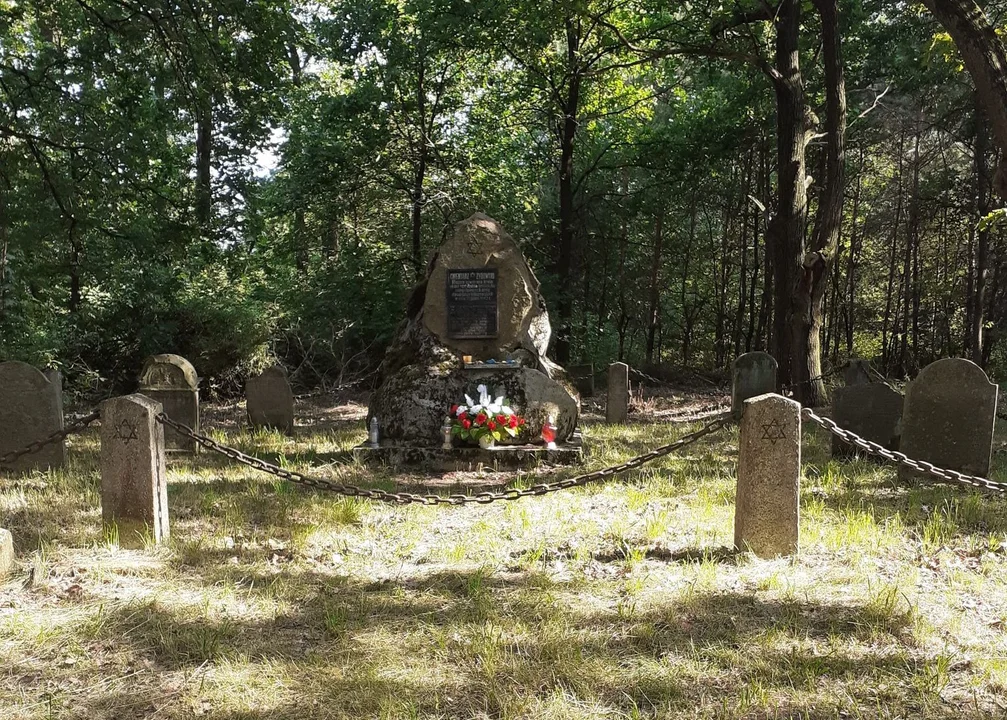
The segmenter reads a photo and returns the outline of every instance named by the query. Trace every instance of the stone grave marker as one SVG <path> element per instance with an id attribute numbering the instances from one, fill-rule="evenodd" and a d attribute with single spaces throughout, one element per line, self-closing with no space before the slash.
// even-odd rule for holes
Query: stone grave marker
<path id="1" fill-rule="evenodd" d="M 739 550 L 749 549 L 761 558 L 795 554 L 799 548 L 799 503 L 801 460 L 801 405 L 795 401 L 775 394 L 765 394 L 744 400 L 740 423 L 734 543 Z"/>
<path id="2" fill-rule="evenodd" d="M 14 552 L 12 536 L 8 530 L 0 528 L 0 579 L 6 576 L 12 571 L 14 560 Z"/>
<path id="3" fill-rule="evenodd" d="M 162 409 L 161 404 L 143 395 L 135 394 L 106 400 L 101 406 L 101 490 L 103 523 L 117 526 L 120 546 L 129 547 L 141 546 L 145 537 L 149 537 L 156 543 L 166 540 L 169 534 L 165 453 L 165 427 L 155 419 Z"/>
<path id="4" fill-rule="evenodd" d="M 741 413 L 744 401 L 753 397 L 776 391 L 777 375 L 778 366 L 776 360 L 766 352 L 754 351 L 739 356 L 733 363 L 732 384 L 732 411 L 736 416 Z"/>
<path id="5" fill-rule="evenodd" d="M 870 361 L 860 358 L 854 358 L 849 361 L 843 372 L 844 382 L 846 386 L 858 385 L 871 383 Z"/>
<path id="6" fill-rule="evenodd" d="M 913 459 L 926 461 L 942 468 L 985 477 L 989 473 L 992 450 L 992 442 L 998 395 L 998 386 L 990 382 L 985 372 L 973 362 L 958 358 L 945 358 L 934 362 L 924 368 L 908 387 L 903 412 L 903 428 L 900 451 Z M 919 478 L 919 473 L 900 466 L 900 479 Z"/>
<path id="7" fill-rule="evenodd" d="M 199 433 L 199 408 L 198 377 L 194 368 L 186 359 L 174 354 L 161 354 L 151 356 L 146 360 L 141 373 L 139 392 L 162 405 L 164 413 L 173 420 L 182 423 Z M 178 433 L 173 428 L 165 428 L 165 442 L 167 451 L 197 452 L 199 448 L 195 441 Z"/>
<path id="8" fill-rule="evenodd" d="M 276 429 L 289 434 L 293 432 L 294 424 L 294 397 L 284 368 L 275 364 L 256 377 L 249 378 L 246 384 L 246 405 L 248 420 L 252 426 Z"/>
<path id="9" fill-rule="evenodd" d="M 594 395 L 596 389 L 595 384 L 595 372 L 593 364 L 584 364 L 568 366 L 567 373 L 582 397 L 589 397 Z"/>
<path id="10" fill-rule="evenodd" d="M 0 455 L 21 449 L 34 442 L 45 438 L 64 428 L 60 384 L 55 385 L 41 371 L 25 363 L 14 361 L 0 362 Z M 20 457 L 8 466 L 11 471 L 21 473 L 36 469 L 60 468 L 64 465 L 66 458 L 66 446 L 64 440 L 44 445 L 39 451 Z"/>
<path id="11" fill-rule="evenodd" d="M 902 395 L 883 383 L 867 383 L 835 388 L 833 392 L 832 418 L 840 427 L 892 450 L 899 450 L 904 399 Z M 832 434 L 832 457 L 846 457 L 865 453 L 854 446 Z"/>
<path id="12" fill-rule="evenodd" d="M 608 372 L 608 378 L 606 412 L 606 423 L 611 424 L 625 424 L 628 419 L 628 409 L 630 392 L 629 381 L 629 366 L 621 362 L 611 363 Z"/>

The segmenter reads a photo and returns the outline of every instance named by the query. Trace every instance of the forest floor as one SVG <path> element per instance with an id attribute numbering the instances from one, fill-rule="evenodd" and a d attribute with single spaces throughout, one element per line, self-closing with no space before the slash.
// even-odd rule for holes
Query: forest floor
<path id="1" fill-rule="evenodd" d="M 1007 502 L 939 486 L 905 487 L 892 469 L 867 462 L 831 463 L 823 433 L 805 429 L 801 554 L 795 558 L 765 561 L 731 551 L 737 438 L 731 429 L 608 483 L 514 502 L 461 508 L 395 507 L 303 490 L 206 453 L 170 461 L 171 542 L 138 550 L 120 549 L 101 529 L 96 431 L 72 438 L 66 471 L 0 479 L 0 524 L 14 532 L 18 569 L 0 588 L 0 718 L 288 718 L 567 718 L 976 718 L 1007 714 Z M 249 452 L 350 482 L 391 486 L 415 482 L 342 463 L 343 453 L 364 438 L 364 404 L 357 400 L 301 403 L 303 421 L 294 438 L 240 430 L 241 405 L 219 405 L 205 414 L 214 436 Z M 612 428 L 590 413 L 584 425 L 592 469 L 620 461 L 695 429 L 699 424 L 651 422 Z M 709 402 L 709 396 L 681 395 L 643 402 L 648 415 Z M 994 476 L 1005 478 L 1007 465 L 998 453 Z"/>

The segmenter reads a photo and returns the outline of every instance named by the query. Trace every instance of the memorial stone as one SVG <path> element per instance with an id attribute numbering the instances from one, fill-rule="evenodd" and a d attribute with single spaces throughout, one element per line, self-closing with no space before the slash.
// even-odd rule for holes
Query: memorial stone
<path id="1" fill-rule="evenodd" d="M 255 377 L 249 378 L 246 384 L 246 408 L 249 421 L 252 426 L 276 429 L 289 434 L 293 432 L 294 422 L 294 399 L 291 387 L 288 381 L 286 371 L 280 366 L 274 365 Z"/>
<path id="2" fill-rule="evenodd" d="M 148 357 L 141 372 L 139 392 L 161 404 L 168 417 L 199 432 L 199 407 L 198 378 L 194 367 L 186 359 L 174 354 L 161 354 Z M 196 442 L 171 428 L 165 428 L 166 450 L 174 451 L 197 452 L 199 448 Z"/>
<path id="3" fill-rule="evenodd" d="M 978 365 L 966 359 L 946 358 L 934 362 L 924 368 L 910 384 L 906 393 L 903 416 L 903 428 L 900 450 L 913 459 L 927 461 L 939 467 L 973 475 L 987 476 L 989 472 L 998 393 L 998 388 Z M 899 468 L 900 479 L 912 479 L 920 476 L 909 468 Z"/>
<path id="4" fill-rule="evenodd" d="M 801 458 L 801 407 L 799 403 L 775 394 L 767 394 L 744 400 L 740 423 L 734 546 L 741 550 L 750 550 L 761 558 L 794 554 L 799 550 L 799 505 Z"/>
<path id="5" fill-rule="evenodd" d="M 883 383 L 867 383 L 835 388 L 833 392 L 832 418 L 840 427 L 892 450 L 899 450 L 904 399 L 902 395 Z M 865 453 L 854 446 L 832 434 L 832 456 L 845 457 Z"/>
<path id="6" fill-rule="evenodd" d="M 593 364 L 584 364 L 582 365 L 569 366 L 567 370 L 569 377 L 582 397 L 586 396 L 589 397 L 593 396 L 595 392 L 595 372 Z"/>
<path id="7" fill-rule="evenodd" d="M 732 378 L 732 412 L 736 415 L 740 414 L 745 400 L 756 396 L 776 392 L 777 374 L 778 366 L 776 360 L 766 352 L 754 351 L 742 355 L 734 360 Z"/>
<path id="8" fill-rule="evenodd" d="M 608 376 L 606 413 L 606 423 L 611 424 L 625 424 L 628 420 L 628 409 L 630 392 L 629 379 L 629 366 L 621 361 L 609 365 Z"/>
<path id="9" fill-rule="evenodd" d="M 367 421 L 378 417 L 382 448 L 442 448 L 444 417 L 453 405 L 463 403 L 465 394 L 476 397 L 479 384 L 490 388 L 494 396 L 502 394 L 527 422 L 517 441 L 504 440 L 502 444 L 540 443 L 542 425 L 553 415 L 560 445 L 573 436 L 579 417 L 579 399 L 564 370 L 545 357 L 552 331 L 538 281 L 515 242 L 497 222 L 479 213 L 461 222 L 433 255 L 425 281 L 418 285 L 407 305 L 407 317 L 389 348 L 379 371 L 379 388 L 372 394 Z"/>
<path id="10" fill-rule="evenodd" d="M 847 387 L 851 386 L 871 383 L 870 363 L 867 359 L 854 358 L 849 361 L 843 372 L 844 382 Z"/>
<path id="11" fill-rule="evenodd" d="M 14 560 L 14 552 L 12 536 L 8 530 L 0 528 L 0 578 L 7 576 L 12 571 Z"/>
<path id="12" fill-rule="evenodd" d="M 34 442 L 45 439 L 64 427 L 60 384 L 54 384 L 39 370 L 25 363 L 14 361 L 0 362 L 0 455 L 21 449 Z M 66 459 L 66 442 L 61 440 L 45 445 L 36 452 L 21 456 L 5 468 L 17 473 L 63 467 Z"/>
<path id="13" fill-rule="evenodd" d="M 101 490 L 103 523 L 117 527 L 120 546 L 129 547 L 141 546 L 147 536 L 156 544 L 169 537 L 169 523 L 167 499 L 164 426 L 155 419 L 162 409 L 161 404 L 143 395 L 135 394 L 106 400 L 101 406 Z"/>

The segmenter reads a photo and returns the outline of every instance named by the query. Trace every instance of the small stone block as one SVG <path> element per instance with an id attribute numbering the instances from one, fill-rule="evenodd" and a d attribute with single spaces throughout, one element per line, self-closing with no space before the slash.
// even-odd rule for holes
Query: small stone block
<path id="1" fill-rule="evenodd" d="M 764 394 L 744 401 L 740 425 L 734 543 L 739 550 L 749 550 L 763 558 L 795 554 L 799 548 L 799 503 L 801 460 L 801 408 L 798 402 L 773 394 Z"/>
<path id="2" fill-rule="evenodd" d="M 579 394 L 584 397 L 590 397 L 594 395 L 595 391 L 595 373 L 593 364 L 586 364 L 582 365 L 567 366 L 567 372 Z"/>
<path id="3" fill-rule="evenodd" d="M 840 427 L 868 440 L 875 442 L 890 450 L 899 450 L 904 397 L 883 383 L 868 383 L 836 388 L 833 393 L 832 418 Z M 832 435 L 832 457 L 848 457 L 866 452 L 845 442 L 836 435 Z"/>
<path id="4" fill-rule="evenodd" d="M 8 530 L 0 528 L 0 579 L 10 574 L 13 568 L 14 558 L 14 552 L 12 536 Z"/>
<path id="5" fill-rule="evenodd" d="M 778 366 L 776 360 L 766 352 L 754 351 L 739 356 L 733 364 L 732 381 L 732 411 L 736 417 L 742 412 L 744 400 L 768 393 L 776 392 Z"/>
<path id="6" fill-rule="evenodd" d="M 146 360 L 140 377 L 139 392 L 162 405 L 164 413 L 170 418 L 199 432 L 199 406 L 198 377 L 194 368 L 185 358 L 171 354 L 152 355 Z M 178 433 L 173 428 L 167 428 L 164 433 L 167 451 L 198 452 L 199 446 L 192 439 Z"/>
<path id="7" fill-rule="evenodd" d="M 606 410 L 606 423 L 611 424 L 625 424 L 628 419 L 628 409 L 630 392 L 629 381 L 629 366 L 621 361 L 609 365 Z"/>
<path id="8" fill-rule="evenodd" d="M 155 419 L 162 409 L 161 404 L 138 394 L 106 400 L 101 406 L 101 490 L 103 523 L 118 527 L 120 545 L 128 548 L 143 545 L 143 539 L 148 536 L 157 544 L 169 537 L 169 522 L 167 502 L 164 427 Z"/>
<path id="9" fill-rule="evenodd" d="M 249 422 L 254 427 L 262 427 L 276 429 L 289 434 L 293 432 L 294 424 L 294 398 L 285 370 L 279 366 L 272 366 L 258 376 L 249 378 L 246 384 L 246 408 Z"/>
<path id="10" fill-rule="evenodd" d="M 846 386 L 862 385 L 871 383 L 870 361 L 860 358 L 854 358 L 849 361 L 843 372 L 844 382 Z"/>

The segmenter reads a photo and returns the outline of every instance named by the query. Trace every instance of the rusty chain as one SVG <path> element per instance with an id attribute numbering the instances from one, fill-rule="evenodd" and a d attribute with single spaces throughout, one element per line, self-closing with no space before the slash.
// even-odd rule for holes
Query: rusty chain
<path id="1" fill-rule="evenodd" d="M 62 429 L 53 433 L 45 438 L 35 441 L 20 449 L 6 453 L 0 457 L 0 466 L 9 465 L 23 456 L 35 453 L 50 444 L 64 440 L 68 436 L 84 430 L 93 422 L 100 419 L 100 411 L 96 409 L 87 415 L 69 424 Z"/>
<path id="2" fill-rule="evenodd" d="M 537 484 L 524 489 L 513 488 L 500 492 L 484 492 L 472 495 L 422 495 L 402 492 L 397 493 L 345 484 L 282 468 L 217 442 L 160 413 L 157 417 L 158 421 L 209 449 L 244 465 L 294 483 L 332 492 L 345 496 L 369 499 L 401 505 L 416 504 L 461 506 L 475 503 L 488 504 L 498 500 L 515 500 L 526 497 L 542 495 L 591 483 L 631 470 L 690 445 L 732 423 L 730 415 L 726 414 L 717 417 L 698 430 L 668 444 L 615 466 L 550 483 Z"/>
<path id="3" fill-rule="evenodd" d="M 875 442 L 866 439 L 837 425 L 833 420 L 820 416 L 809 408 L 802 408 L 802 418 L 816 423 L 837 437 L 874 455 L 953 485 L 969 486 L 1001 494 L 1007 494 L 1007 484 L 993 481 L 987 478 L 965 474 L 957 471 L 940 468 L 926 461 L 912 459 L 902 452 L 890 450 Z"/>

